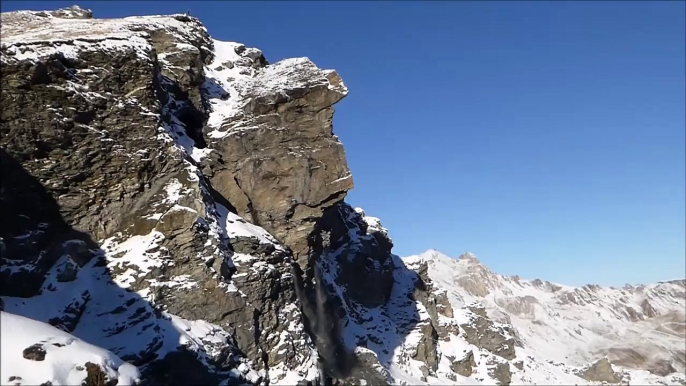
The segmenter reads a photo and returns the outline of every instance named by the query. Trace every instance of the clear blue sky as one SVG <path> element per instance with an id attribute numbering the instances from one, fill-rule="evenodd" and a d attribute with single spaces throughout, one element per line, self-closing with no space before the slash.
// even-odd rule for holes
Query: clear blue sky
<path id="1" fill-rule="evenodd" d="M 134 2 L 2 2 L 2 9 L 51 9 L 75 3 L 93 9 L 96 18 L 192 11 L 217 39 L 237 41 L 262 49 L 269 61 L 306 55 L 321 67 L 337 69 L 350 89 L 350 95 L 338 105 L 333 128 L 344 143 L 356 186 L 348 201 L 380 219 L 390 231 L 398 255 L 415 254 L 432 247 L 455 257 L 469 249 L 494 271 L 571 284 L 595 283 L 617 285 L 685 277 L 685 47 L 684 2 L 565 2 Z"/>

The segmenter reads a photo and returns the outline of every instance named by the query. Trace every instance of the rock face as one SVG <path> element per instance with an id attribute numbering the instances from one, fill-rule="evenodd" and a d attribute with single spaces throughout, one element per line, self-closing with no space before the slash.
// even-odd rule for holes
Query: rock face
<path id="1" fill-rule="evenodd" d="M 487 316 L 483 308 L 473 308 L 470 309 L 472 312 L 470 323 L 462 324 L 461 327 L 464 332 L 464 336 L 466 341 L 476 346 L 484 349 L 507 360 L 511 360 L 516 357 L 515 348 L 515 339 L 510 337 L 506 328 L 500 326 L 496 326 Z"/>
<path id="2" fill-rule="evenodd" d="M 493 378 L 497 380 L 499 385 L 510 385 L 511 381 L 511 374 L 510 370 L 509 363 L 499 363 L 489 370 Z"/>
<path id="3" fill-rule="evenodd" d="M 456 373 L 465 377 L 471 376 L 473 369 L 476 365 L 474 357 L 473 351 L 469 351 L 465 357 L 459 360 L 455 361 L 451 364 L 451 369 Z"/>
<path id="4" fill-rule="evenodd" d="M 602 358 L 596 362 L 587 369 L 583 371 L 579 374 L 581 378 L 591 381 L 602 382 L 615 383 L 619 383 L 622 379 L 622 377 L 613 371 L 612 366 L 607 358 Z"/>
<path id="5" fill-rule="evenodd" d="M 210 180 L 218 192 L 226 197 L 236 197 L 235 206 L 237 214 L 264 228 L 292 249 L 301 262 L 306 261 L 308 249 L 307 240 L 325 209 L 343 200 L 348 190 L 352 188 L 352 178 L 346 163 L 343 147 L 332 132 L 333 105 L 347 95 L 347 90 L 335 72 L 320 70 L 308 59 L 293 59 L 267 66 L 260 60 L 250 65 L 252 71 L 255 67 L 259 70 L 244 90 L 238 91 L 241 98 L 251 98 L 231 116 L 224 117 L 213 126 L 206 126 L 211 148 L 217 149 L 207 164 L 211 168 Z M 236 47 L 233 55 L 226 55 L 216 64 L 234 63 L 232 69 L 216 73 L 234 72 L 241 63 L 233 57 L 241 50 Z M 235 82 L 219 78 L 216 82 L 232 89 Z M 287 79 L 287 84 L 280 84 L 274 79 Z"/>
<path id="6" fill-rule="evenodd" d="M 348 91 L 335 71 L 321 70 L 305 57 L 269 64 L 259 50 L 234 43 L 212 40 L 199 20 L 183 15 L 94 20 L 90 11 L 75 7 L 55 11 L 2 13 L 2 87 L 2 191 L 2 283 L 3 309 L 50 323 L 107 349 L 143 369 L 143 382 L 170 382 L 169 370 L 181 366 L 199 370 L 175 374 L 174 383 L 246 382 L 263 383 L 315 381 L 320 366 L 325 377 L 347 379 L 359 373 L 372 380 L 383 376 L 366 368 L 379 360 L 354 355 L 355 346 L 343 341 L 340 318 L 345 303 L 377 308 L 387 303 L 393 283 L 392 245 L 385 232 L 342 201 L 353 183 L 342 146 L 332 131 L 333 107 Z M 335 287 L 316 280 L 323 259 L 342 259 Z"/>

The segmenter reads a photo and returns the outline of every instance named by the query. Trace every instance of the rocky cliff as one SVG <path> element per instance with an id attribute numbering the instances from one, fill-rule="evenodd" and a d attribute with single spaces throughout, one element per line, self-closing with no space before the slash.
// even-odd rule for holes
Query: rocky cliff
<path id="1" fill-rule="evenodd" d="M 348 378 L 356 364 L 355 355 L 341 345 L 339 325 L 342 304 L 358 298 L 369 304 L 383 304 L 390 287 L 390 242 L 384 234 L 368 229 L 362 217 L 342 201 L 353 183 L 341 143 L 332 132 L 333 106 L 348 93 L 337 72 L 319 69 L 305 57 L 269 64 L 260 51 L 237 43 L 214 41 L 199 21 L 186 15 L 94 19 L 89 11 L 74 7 L 50 12 L 14 12 L 2 14 L 2 265 L 3 310 L 46 322 L 113 353 L 142 369 L 142 382 L 202 383 L 234 379 L 256 383 L 291 383 L 319 379 L 320 367 L 328 377 Z M 323 256 L 333 254 L 347 257 L 339 288 L 358 282 L 348 294 L 336 298 L 316 279 Z M 174 364 L 180 361 L 204 370 L 180 373 Z M 375 300 L 361 295 L 366 288 L 380 294 Z"/>
<path id="2" fill-rule="evenodd" d="M 527 381 L 518 371 L 548 369 L 537 355 L 534 366 L 524 359 L 527 336 L 517 326 L 496 318 L 484 304 L 463 304 L 436 278 L 428 261 L 391 255 L 392 241 L 378 220 L 343 201 L 353 185 L 342 145 L 332 131 L 333 106 L 349 92 L 335 70 L 321 70 L 305 57 L 270 64 L 258 49 L 212 39 L 200 21 L 187 15 L 95 19 L 89 10 L 73 7 L 56 11 L 3 13 L 0 52 L 2 125 L 0 202 L 3 219 L 0 231 L 2 333 L 17 337 L 3 340 L 1 382 L 13 384 L 264 384 L 398 384 Z M 605 361 L 587 369 L 582 364 L 568 376 L 550 376 L 547 381 L 576 382 L 615 374 Z M 485 297 L 494 278 L 482 275 L 455 279 L 466 290 Z M 652 302 L 633 308 L 635 318 L 650 318 L 663 312 Z M 571 293 L 558 300 L 577 304 L 586 295 Z M 527 308 L 527 298 L 502 307 Z"/>

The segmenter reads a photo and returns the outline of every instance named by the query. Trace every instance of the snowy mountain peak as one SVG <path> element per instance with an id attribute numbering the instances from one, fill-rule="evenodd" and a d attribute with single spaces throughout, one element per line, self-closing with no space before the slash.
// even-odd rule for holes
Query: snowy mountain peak
<path id="1" fill-rule="evenodd" d="M 460 262 L 472 264 L 481 264 L 476 255 L 470 252 L 465 252 L 457 258 L 451 257 L 435 249 L 429 249 L 417 256 L 419 258 L 427 261 L 432 260 L 445 262 L 447 261 Z"/>
<path id="2" fill-rule="evenodd" d="M 433 249 L 429 249 L 419 255 L 420 258 L 425 259 L 451 259 L 450 257 L 437 250 Z"/>
<path id="3" fill-rule="evenodd" d="M 466 252 L 464 253 L 458 257 L 458 260 L 465 260 L 478 261 L 477 257 L 472 253 L 470 252 Z"/>
<path id="4" fill-rule="evenodd" d="M 93 17 L 91 10 L 83 8 L 77 5 L 72 5 L 72 6 L 60 9 L 59 9 L 48 14 L 51 16 L 60 18 L 71 19 L 89 19 Z"/>

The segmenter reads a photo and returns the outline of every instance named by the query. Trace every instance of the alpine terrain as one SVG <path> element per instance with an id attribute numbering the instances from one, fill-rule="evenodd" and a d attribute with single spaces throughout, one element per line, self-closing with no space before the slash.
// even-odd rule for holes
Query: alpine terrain
<path id="1" fill-rule="evenodd" d="M 491 384 L 685 384 L 686 352 L 685 280 L 613 289 L 591 285 L 577 288 L 498 275 L 485 268 L 471 253 L 454 260 L 435 251 L 404 258 L 392 254 L 392 242 L 379 220 L 344 202 L 353 184 L 342 144 L 332 132 L 333 106 L 349 93 L 336 71 L 320 69 L 306 57 L 269 63 L 258 49 L 212 39 L 200 21 L 188 15 L 95 19 L 89 11 L 76 6 L 54 11 L 3 12 L 1 30 L 1 223 L 0 233 L 1 383 L 11 385 L 140 385 Z"/>

